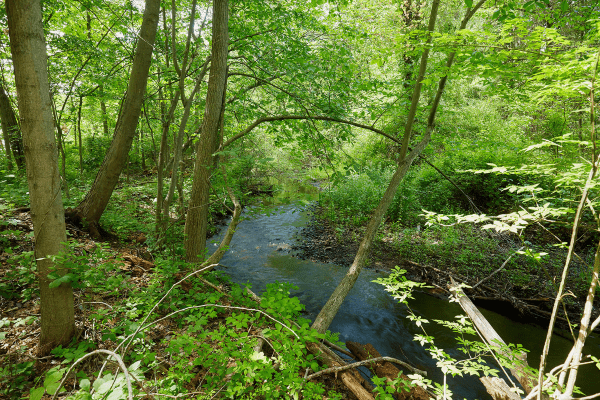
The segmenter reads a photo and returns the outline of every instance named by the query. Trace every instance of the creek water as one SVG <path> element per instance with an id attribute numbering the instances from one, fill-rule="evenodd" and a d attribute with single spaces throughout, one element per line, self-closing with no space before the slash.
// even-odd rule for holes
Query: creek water
<path id="1" fill-rule="evenodd" d="M 346 272 L 348 267 L 313 262 L 296 258 L 290 249 L 297 240 L 301 228 L 307 224 L 310 217 L 305 208 L 297 203 L 274 206 L 270 212 L 259 212 L 255 209 L 246 213 L 246 217 L 239 225 L 228 251 L 221 261 L 222 269 L 238 284 L 250 284 L 253 291 L 260 295 L 270 282 L 288 282 L 299 288 L 292 292 L 306 307 L 305 318 L 314 319 Z M 372 344 L 381 354 L 407 361 L 428 372 L 428 378 L 443 383 L 443 375 L 423 347 L 412 339 L 414 335 L 422 332 L 407 317 L 406 306 L 397 303 L 380 285 L 371 281 L 385 274 L 368 269 L 362 271 L 357 282 L 345 300 L 330 327 L 331 332 L 339 332 L 340 341 L 353 341 Z M 529 350 L 528 363 L 537 368 L 545 336 L 545 329 L 536 325 L 513 321 L 491 311 L 481 310 L 506 343 L 519 343 Z M 456 315 L 464 314 L 457 304 L 423 293 L 415 293 L 415 299 L 409 303 L 412 310 L 430 321 L 435 319 L 454 320 Z M 482 384 L 474 377 L 449 377 L 447 381 L 455 399 L 490 399 Z M 464 358 L 451 331 L 432 322 L 426 326 L 427 333 L 435 338 L 435 344 L 456 359 Z M 593 366 L 583 367 L 578 384 L 586 394 L 600 392 L 600 371 Z M 561 362 L 571 347 L 571 341 L 555 335 L 552 342 L 549 364 L 553 366 Z M 586 346 L 587 352 L 600 356 L 600 338 L 593 334 Z M 217 246 L 221 235 L 217 235 L 209 243 L 209 253 Z"/>

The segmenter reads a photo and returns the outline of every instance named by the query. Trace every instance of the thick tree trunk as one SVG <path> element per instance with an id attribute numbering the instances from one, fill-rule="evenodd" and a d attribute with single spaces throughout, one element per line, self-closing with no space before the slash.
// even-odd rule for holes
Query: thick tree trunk
<path id="1" fill-rule="evenodd" d="M 11 154 L 17 166 L 20 170 L 25 168 L 25 160 L 21 135 L 21 131 L 11 104 L 3 86 L 0 83 L 0 121 L 6 145 L 5 146 L 7 151 L 11 152 L 6 154 L 9 158 Z"/>
<path id="2" fill-rule="evenodd" d="M 113 140 L 97 175 L 92 187 L 82 202 L 74 210 L 78 218 L 84 218 L 90 225 L 90 233 L 97 235 L 99 233 L 94 230 L 107 205 L 121 173 L 127 162 L 128 156 L 135 134 L 145 93 L 159 16 L 160 0 L 146 0 L 146 7 L 144 13 L 143 21 L 132 67 L 128 88 L 115 129 Z"/>
<path id="3" fill-rule="evenodd" d="M 205 250 L 209 207 L 210 176 L 214 168 L 213 155 L 218 148 L 219 140 L 219 123 L 226 82 L 228 47 L 229 36 L 228 31 L 228 0 L 215 0 L 213 4 L 212 49 L 210 74 L 206 99 L 206 105 L 200 139 L 197 146 L 192 189 L 185 226 L 185 242 L 186 260 L 190 262 L 202 261 L 197 258 L 203 255 Z"/>
<path id="4" fill-rule="evenodd" d="M 41 331 L 38 353 L 45 354 L 58 344 L 67 344 L 75 331 L 73 293 L 69 284 L 63 284 L 56 288 L 49 288 L 48 274 L 52 267 L 61 267 L 53 264 L 49 256 L 57 254 L 63 249 L 62 242 L 66 242 L 66 232 L 57 157 L 57 150 L 54 134 L 54 124 L 48 83 L 46 46 L 43 30 L 40 0 L 6 0 L 10 41 L 21 121 L 31 204 L 31 214 L 34 227 L 35 255 L 37 265 L 40 289 Z"/>

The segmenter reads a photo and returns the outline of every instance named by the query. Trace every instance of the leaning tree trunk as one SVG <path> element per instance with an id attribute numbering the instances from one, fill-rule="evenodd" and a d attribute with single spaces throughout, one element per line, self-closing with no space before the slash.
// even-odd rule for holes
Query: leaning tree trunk
<path id="1" fill-rule="evenodd" d="M 127 91 L 116 125 L 112 142 L 98 173 L 92 187 L 83 200 L 74 211 L 76 218 L 86 220 L 90 225 L 90 234 L 97 235 L 97 224 L 107 205 L 121 173 L 127 162 L 128 156 L 135 134 L 145 93 L 159 16 L 160 0 L 146 0 L 146 5 L 138 42 L 133 63 Z"/>
<path id="2" fill-rule="evenodd" d="M 412 97 L 411 106 L 405 127 L 405 131 L 399 157 L 397 169 L 392 178 L 388 187 L 369 221 L 365 234 L 350 269 L 336 288 L 314 321 L 312 328 L 322 333 L 326 331 L 339 309 L 343 301 L 356 282 L 368 255 L 371 244 L 384 216 L 394 197 L 401 181 L 416 157 L 422 151 L 429 141 L 431 132 L 428 128 L 425 136 L 416 148 L 407 157 L 408 147 L 412 133 L 412 128 L 420 96 L 422 84 L 428 60 L 429 48 L 425 47 L 421 59 L 419 71 Z M 427 44 L 431 43 L 432 38 L 431 34 L 434 29 L 440 0 L 434 0 L 431 12 L 428 29 L 430 33 Z"/>
<path id="3" fill-rule="evenodd" d="M 399 157 L 398 166 L 387 189 L 372 216 L 353 262 L 348 272 L 336 288 L 314 321 L 312 327 L 322 334 L 327 330 L 345 298 L 354 285 L 363 267 L 373 240 L 379 226 L 395 195 L 399 185 L 415 158 L 419 155 L 429 142 L 434 126 L 437 109 L 447 81 L 447 76 L 441 77 L 437 92 L 429 114 L 427 130 L 419 143 L 407 156 L 414 120 L 419 102 L 422 83 L 426 69 L 429 51 L 429 47 L 426 47 L 422 55 L 417 79 L 411 100 L 411 106 L 408 116 Z M 428 27 L 429 33 L 433 32 L 437 15 L 440 0 L 433 1 Z M 473 8 L 468 10 L 462 21 L 460 29 L 465 29 L 468 22 L 477 10 L 484 4 L 486 0 L 480 0 Z M 453 51 L 447 58 L 446 67 L 448 72 L 453 62 L 455 54 Z M 426 44 L 431 44 L 431 34 Z"/>
<path id="4" fill-rule="evenodd" d="M 56 142 L 54 138 L 54 127 L 48 83 L 46 46 L 43 30 L 40 0 L 6 0 L 11 51 L 15 73 L 19 112 L 20 112 L 31 206 L 31 214 L 34 227 L 35 256 L 40 288 L 41 330 L 38 353 L 45 354 L 55 346 L 68 343 L 74 332 L 74 308 L 72 288 L 67 282 L 55 288 L 50 288 L 48 276 L 51 268 L 57 267 L 59 274 L 65 272 L 60 266 L 53 263 L 49 256 L 58 254 L 63 248 L 62 242 L 66 242 L 66 232 L 59 174 Z"/>
<path id="5" fill-rule="evenodd" d="M 222 100 L 226 83 L 228 47 L 229 36 L 228 27 L 228 0 L 215 0 L 213 4 L 212 47 L 211 66 L 206 99 L 206 105 L 200 138 L 197 145 L 192 188 L 188 209 L 185 227 L 185 242 L 186 260 L 190 262 L 201 261 L 197 258 L 203 255 L 205 250 L 209 208 L 210 177 L 214 167 L 213 155 L 217 150 L 219 142 L 219 122 L 221 114 Z"/>
<path id="6" fill-rule="evenodd" d="M 11 154 L 17 166 L 17 168 L 21 170 L 25 168 L 25 160 L 21 134 L 21 131 L 11 104 L 3 86 L 0 83 L 0 121 L 6 145 L 7 154 L 9 158 Z"/>

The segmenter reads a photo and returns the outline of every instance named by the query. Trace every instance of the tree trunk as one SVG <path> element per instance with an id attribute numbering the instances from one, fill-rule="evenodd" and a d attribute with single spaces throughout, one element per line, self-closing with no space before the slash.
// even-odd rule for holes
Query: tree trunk
<path id="1" fill-rule="evenodd" d="M 167 227 L 167 222 L 169 219 L 169 213 L 163 217 L 163 212 L 164 196 L 163 198 L 164 177 L 166 162 L 169 152 L 168 135 L 171 123 L 173 119 L 175 109 L 178 103 L 179 97 L 179 90 L 171 100 L 171 106 L 167 115 L 164 111 L 166 107 L 161 104 L 162 114 L 162 129 L 161 140 L 157 170 L 157 193 L 156 216 L 156 231 L 157 239 L 161 234 L 164 235 Z"/>
<path id="2" fill-rule="evenodd" d="M 159 16 L 160 0 L 146 0 L 146 5 L 138 42 L 132 67 L 128 88 L 115 129 L 113 140 L 92 186 L 83 201 L 77 207 L 74 213 L 78 219 L 85 219 L 90 225 L 90 234 L 98 236 L 97 224 L 107 205 L 121 173 L 127 162 L 129 153 L 135 134 L 145 93 Z"/>
<path id="3" fill-rule="evenodd" d="M 164 199 L 164 195 L 163 191 L 165 170 L 169 153 L 168 135 L 171 123 L 174 117 L 174 112 L 178 103 L 179 95 L 179 91 L 176 91 L 174 96 L 170 81 L 167 79 L 170 99 L 170 107 L 168 113 L 166 111 L 166 101 L 164 101 L 163 89 L 161 81 L 162 72 L 158 70 L 159 92 L 162 128 L 161 141 L 157 165 L 157 199 L 155 213 L 156 220 L 155 231 L 158 243 L 162 240 L 161 235 L 166 235 L 167 223 L 169 219 L 169 214 L 164 220 L 162 214 Z M 170 66 L 169 54 L 170 54 L 168 39 L 169 33 L 167 23 L 165 7 L 163 6 L 162 10 L 163 28 L 163 33 L 165 37 L 165 64 L 167 71 Z"/>
<path id="4" fill-rule="evenodd" d="M 21 170 L 25 168 L 25 162 L 21 131 L 11 104 L 3 86 L 0 83 L 0 121 L 6 145 L 7 152 L 10 148 L 13 158 L 17 166 L 17 168 Z M 8 152 L 6 157 L 10 156 Z"/>
<path id="5" fill-rule="evenodd" d="M 77 117 L 78 117 L 77 121 L 77 125 L 76 138 L 75 142 L 77 142 L 77 136 L 78 138 L 78 144 L 79 162 L 80 176 L 84 175 L 83 174 L 83 150 L 82 143 L 81 122 L 82 112 L 83 96 L 80 96 L 79 99 L 78 112 Z"/>
<path id="6" fill-rule="evenodd" d="M 407 155 L 408 148 L 412 134 L 412 128 L 420 97 L 421 87 L 427 64 L 429 50 L 426 46 L 421 58 L 419 71 L 412 98 L 400 152 L 397 170 L 394 174 L 387 189 L 372 216 L 353 262 L 348 272 L 334 291 L 314 321 L 312 327 L 322 334 L 327 330 L 345 298 L 355 283 L 368 255 L 368 251 L 385 213 L 389 207 L 400 183 L 416 157 L 421 153 L 428 143 L 434 128 L 436 114 L 447 80 L 447 75 L 443 76 L 439 81 L 437 93 L 430 110 L 426 132 L 418 145 Z M 440 0 L 434 0 L 432 6 L 428 27 L 430 33 L 434 31 Z M 461 23 L 460 29 L 465 29 L 468 22 L 477 10 L 484 4 L 486 0 L 480 0 L 473 8 L 469 8 Z M 454 51 L 447 58 L 446 69 L 448 73 L 455 57 Z M 427 44 L 431 43 L 431 36 L 429 36 Z"/>
<path id="7" fill-rule="evenodd" d="M 57 254 L 63 249 L 62 242 L 66 242 L 66 232 L 57 157 L 57 150 L 54 134 L 54 124 L 48 83 L 46 46 L 43 30 L 40 0 L 7 0 L 6 3 L 12 59 L 14 64 L 17 93 L 22 126 L 26 165 L 31 205 L 31 215 L 34 227 L 35 254 L 40 288 L 41 329 L 38 354 L 48 353 L 55 346 L 69 342 L 75 330 L 73 294 L 71 286 L 65 282 L 56 288 L 50 288 L 48 274 L 53 267 L 59 268 L 59 273 L 63 273 L 58 265 L 53 264 L 49 256 Z"/>
<path id="8" fill-rule="evenodd" d="M 185 226 L 185 242 L 186 260 L 190 262 L 202 261 L 197 258 L 203 255 L 205 250 L 209 207 L 210 176 L 214 168 L 213 155 L 218 148 L 219 136 L 219 123 L 226 81 L 229 33 L 228 32 L 228 0 L 214 0 L 213 4 L 212 49 L 210 74 L 206 99 L 206 105 L 200 139 L 197 146 L 192 189 Z"/>
<path id="9" fill-rule="evenodd" d="M 7 162 L 7 168 L 9 171 L 13 169 L 13 160 L 11 148 L 10 143 L 10 138 L 8 130 L 3 127 L 2 129 L 3 135 L 4 146 L 5 154 Z"/>
<path id="10" fill-rule="evenodd" d="M 414 119 L 420 97 L 421 87 L 427 64 L 429 50 L 427 46 L 423 52 L 416 84 L 413 92 L 411 106 L 405 127 L 405 131 L 399 157 L 397 169 L 392 178 L 389 185 L 371 218 L 354 260 L 348 272 L 336 288 L 314 321 L 312 327 L 322 334 L 326 331 L 337 313 L 343 301 L 354 285 L 363 267 L 373 240 L 382 220 L 394 197 L 398 187 L 413 161 L 428 143 L 432 129 L 428 128 L 426 134 L 417 147 L 407 156 L 408 146 L 410 141 Z M 429 21 L 429 33 L 433 32 L 440 0 L 434 0 Z M 427 42 L 431 43 L 431 34 Z"/>
<path id="11" fill-rule="evenodd" d="M 64 136 L 68 135 L 68 130 L 63 136 L 63 130 L 60 124 L 57 123 L 55 110 L 53 110 L 53 114 L 56 131 L 56 140 L 58 144 L 58 149 L 61 159 L 61 171 L 63 187 L 66 197 L 70 198 L 68 182 L 66 178 L 66 156 L 64 142 Z"/>
<path id="12" fill-rule="evenodd" d="M 169 219 L 169 210 L 174 197 L 175 188 L 179 179 L 179 165 L 182 159 L 183 140 L 192 105 L 196 95 L 199 90 L 205 74 L 201 72 L 196 82 L 194 89 L 188 98 L 184 100 L 184 112 L 180 121 L 178 133 L 175 140 L 174 149 L 173 163 L 171 171 L 171 180 L 168 192 L 166 197 L 163 201 L 162 210 L 162 220 L 165 221 Z M 183 200 L 180 195 L 180 201 L 184 201 Z M 183 93 L 181 90 L 177 93 Z"/>
<path id="13" fill-rule="evenodd" d="M 105 94 L 104 93 L 104 86 L 102 83 L 100 86 L 100 99 L 101 113 L 103 125 L 103 130 L 104 136 L 108 136 L 109 134 L 108 117 L 106 103 L 104 99 Z"/>

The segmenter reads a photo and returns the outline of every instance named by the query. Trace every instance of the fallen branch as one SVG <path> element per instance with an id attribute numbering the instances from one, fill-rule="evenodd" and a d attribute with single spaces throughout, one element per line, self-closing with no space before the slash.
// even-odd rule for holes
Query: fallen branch
<path id="1" fill-rule="evenodd" d="M 334 367 L 319 371 L 310 375 L 306 379 L 308 380 L 313 379 L 324 374 L 341 372 L 350 369 L 357 368 L 364 365 L 381 361 L 385 361 L 397 364 L 407 369 L 409 369 L 413 372 L 423 376 L 427 376 L 427 372 L 418 369 L 404 362 L 394 358 L 385 356 L 381 356 L 383 357 L 379 357 L 357 362 L 338 367 Z"/>
<path id="2" fill-rule="evenodd" d="M 98 349 L 86 354 L 73 363 L 67 371 L 59 384 L 58 388 L 61 388 L 68 377 L 70 373 L 76 365 L 95 354 L 106 354 L 113 357 L 117 362 L 120 368 L 123 372 L 125 376 L 128 392 L 128 400 L 133 400 L 133 392 L 130 379 L 129 372 L 123 361 L 120 356 L 116 353 L 108 350 L 102 349 Z M 57 389 L 53 395 L 52 400 L 56 399 L 56 397 L 60 391 Z M 100 377 L 100 373 L 98 376 Z"/>
<path id="3" fill-rule="evenodd" d="M 377 362 L 368 368 L 377 376 L 385 379 L 389 385 L 394 386 L 394 382 L 400 377 L 405 381 L 410 379 L 405 375 L 395 366 L 391 363 L 397 363 L 403 367 L 421 375 L 426 376 L 426 372 L 419 370 L 404 362 L 394 359 L 394 361 L 388 360 L 383 360 L 383 362 Z M 346 345 L 358 360 L 364 361 L 385 359 L 372 345 L 368 343 L 364 345 L 356 342 L 347 341 Z M 419 386 L 415 386 L 410 388 L 396 388 L 395 398 L 398 400 L 428 400 L 432 397 L 426 390 Z"/>
<path id="4" fill-rule="evenodd" d="M 452 281 L 452 285 L 449 286 L 451 290 L 457 297 L 460 305 L 470 318 L 481 337 L 490 348 L 491 351 L 492 347 L 502 355 L 510 360 L 515 358 L 521 361 L 521 366 L 517 363 L 511 363 L 509 369 L 513 376 L 516 377 L 527 393 L 531 392 L 535 386 L 535 377 L 531 376 L 527 371 L 526 353 L 521 353 L 516 356 L 500 348 L 500 346 L 506 347 L 505 343 L 490 324 L 456 283 Z M 506 396 L 511 399 L 509 391 Z M 481 381 L 485 384 L 487 382 Z"/>
<path id="5" fill-rule="evenodd" d="M 348 389 L 360 400 L 374 400 L 374 397 L 360 383 L 359 379 L 347 370 L 343 370 L 339 375 L 339 377 Z M 333 368 L 344 366 L 339 361 L 327 354 L 326 347 L 321 344 L 313 343 L 306 344 L 309 351 L 315 355 L 320 357 L 321 361 Z"/>

